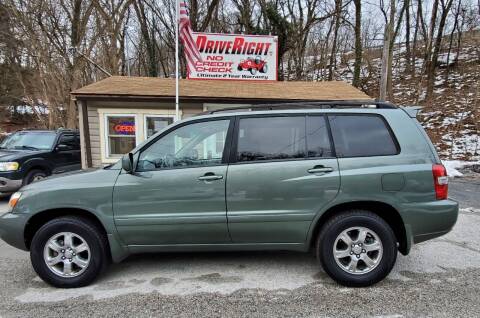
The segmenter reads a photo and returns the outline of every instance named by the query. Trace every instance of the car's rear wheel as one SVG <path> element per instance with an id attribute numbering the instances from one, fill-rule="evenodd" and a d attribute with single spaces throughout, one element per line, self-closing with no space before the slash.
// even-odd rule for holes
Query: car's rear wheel
<path id="1" fill-rule="evenodd" d="M 37 169 L 33 169 L 27 173 L 23 180 L 23 185 L 27 185 L 33 182 L 39 181 L 47 177 L 49 175 L 43 170 Z"/>
<path id="2" fill-rule="evenodd" d="M 257 73 L 257 69 L 255 68 L 250 68 L 250 72 L 253 76 L 254 75 Z"/>
<path id="3" fill-rule="evenodd" d="M 352 210 L 338 214 L 325 223 L 318 236 L 316 250 L 319 261 L 329 276 L 342 285 L 356 287 L 370 286 L 382 280 L 389 274 L 395 263 L 397 255 L 397 243 L 395 235 L 390 226 L 379 216 L 369 211 L 361 210 Z"/>
<path id="4" fill-rule="evenodd" d="M 266 63 L 265 66 L 264 64 L 260 70 L 261 73 L 265 73 L 268 72 L 268 66 Z"/>
<path id="5" fill-rule="evenodd" d="M 106 243 L 106 239 L 102 234 L 100 229 L 94 223 L 87 219 L 71 216 L 51 220 L 41 227 L 35 234 L 32 241 L 30 254 L 33 267 L 37 274 L 46 282 L 56 287 L 69 288 L 85 286 L 89 284 L 101 273 L 108 263 L 108 255 Z"/>

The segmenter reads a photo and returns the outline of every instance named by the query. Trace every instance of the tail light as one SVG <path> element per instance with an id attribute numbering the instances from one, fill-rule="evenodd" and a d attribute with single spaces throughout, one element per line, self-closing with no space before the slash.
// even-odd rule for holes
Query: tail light
<path id="1" fill-rule="evenodd" d="M 444 166 L 440 164 L 435 164 L 432 168 L 436 198 L 438 200 L 442 200 L 447 199 L 448 195 L 448 179 L 447 172 Z"/>

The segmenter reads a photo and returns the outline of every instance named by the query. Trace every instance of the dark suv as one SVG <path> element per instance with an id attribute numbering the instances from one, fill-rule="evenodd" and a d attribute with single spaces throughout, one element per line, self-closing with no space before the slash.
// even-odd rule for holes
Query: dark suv
<path id="1" fill-rule="evenodd" d="M 80 141 L 78 131 L 60 129 L 56 131 L 40 130 L 31 130 L 19 131 L 8 136 L 0 145 L 0 192 L 7 193 L 12 192 L 18 189 L 22 186 L 44 178 L 50 175 L 78 169 L 81 169 L 80 148 Z"/>

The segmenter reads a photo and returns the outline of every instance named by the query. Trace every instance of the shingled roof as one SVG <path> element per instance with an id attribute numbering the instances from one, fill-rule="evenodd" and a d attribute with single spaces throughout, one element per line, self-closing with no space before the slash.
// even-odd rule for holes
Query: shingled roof
<path id="1" fill-rule="evenodd" d="M 266 82 L 206 80 L 182 80 L 180 82 L 180 99 L 185 100 L 228 100 L 263 101 L 267 100 L 284 101 L 318 100 L 322 101 L 331 100 L 372 100 L 372 98 L 356 88 L 345 82 L 340 81 L 318 82 L 296 81 L 286 81 Z M 78 99 L 85 98 L 133 99 L 137 98 L 160 99 L 172 99 L 175 95 L 175 79 L 165 78 L 113 76 L 76 90 L 72 92 L 73 97 Z"/>

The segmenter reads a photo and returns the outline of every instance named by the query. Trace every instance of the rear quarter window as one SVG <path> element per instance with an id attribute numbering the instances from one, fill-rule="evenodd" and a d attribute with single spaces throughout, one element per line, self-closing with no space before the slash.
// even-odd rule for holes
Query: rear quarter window
<path id="1" fill-rule="evenodd" d="M 353 115 L 330 115 L 328 116 L 332 132 L 333 139 L 336 151 L 337 157 L 359 157 L 380 156 L 397 155 L 400 151 L 398 144 L 390 128 L 384 119 L 378 115 Z"/>

